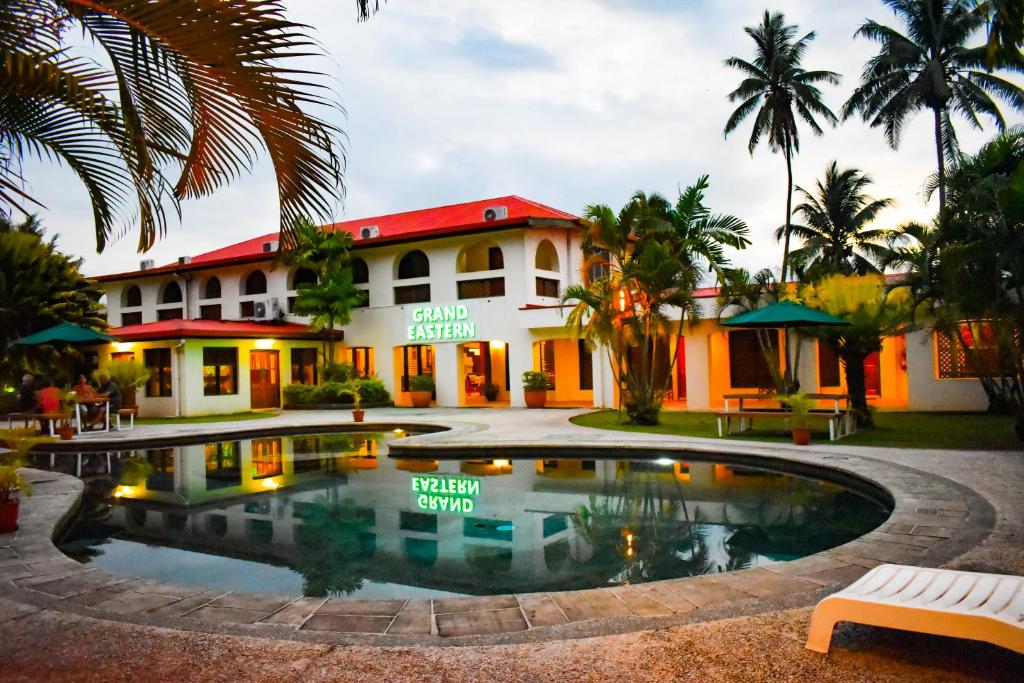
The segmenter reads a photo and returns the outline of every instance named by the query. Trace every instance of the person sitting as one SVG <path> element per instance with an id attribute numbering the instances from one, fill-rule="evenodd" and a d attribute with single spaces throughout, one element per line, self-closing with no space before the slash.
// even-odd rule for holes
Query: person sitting
<path id="1" fill-rule="evenodd" d="M 107 406 L 98 405 L 96 413 L 90 421 L 89 426 L 94 427 L 99 423 L 108 420 L 108 411 L 114 413 L 120 410 L 122 402 L 121 392 L 117 384 L 106 374 L 99 374 L 99 384 L 97 395 L 106 397 L 108 402 Z"/>
<path id="2" fill-rule="evenodd" d="M 36 394 L 37 388 L 34 376 L 27 372 L 23 377 L 17 393 L 17 405 L 16 412 L 23 413 L 37 412 L 37 403 Z"/>
<path id="3" fill-rule="evenodd" d="M 38 413 L 53 415 L 61 412 L 61 391 L 55 386 L 51 380 L 45 379 L 43 382 L 44 387 L 37 392 Z M 41 429 L 46 433 L 49 429 L 49 420 L 45 419 L 40 419 L 40 423 Z"/>
<path id="4" fill-rule="evenodd" d="M 96 397 L 96 390 L 89 384 L 85 374 L 80 374 L 76 385 L 72 388 L 77 399 Z M 86 403 L 84 407 L 86 419 L 91 420 L 98 407 L 93 404 Z"/>

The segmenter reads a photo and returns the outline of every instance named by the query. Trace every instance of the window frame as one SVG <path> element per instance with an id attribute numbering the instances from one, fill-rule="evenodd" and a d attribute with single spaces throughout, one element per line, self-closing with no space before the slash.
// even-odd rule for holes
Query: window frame
<path id="1" fill-rule="evenodd" d="M 203 347 L 203 396 L 220 396 L 237 395 L 239 391 L 238 360 L 238 347 L 216 346 L 212 347 Z M 221 375 L 224 368 L 232 368 L 227 378 L 231 383 L 230 389 L 226 391 L 221 388 L 225 378 Z M 214 359 L 214 362 L 208 362 L 208 355 L 229 355 L 233 356 L 232 362 L 228 363 L 220 359 Z M 217 391 L 210 391 L 211 387 L 207 382 L 207 368 L 214 368 L 213 376 L 214 380 L 212 387 Z"/>
<path id="2" fill-rule="evenodd" d="M 150 372 L 150 376 L 146 383 L 145 394 L 147 398 L 168 398 L 173 397 L 173 363 L 171 350 L 168 346 L 143 349 L 143 365 Z M 151 360 L 156 356 L 160 357 L 155 363 Z"/>

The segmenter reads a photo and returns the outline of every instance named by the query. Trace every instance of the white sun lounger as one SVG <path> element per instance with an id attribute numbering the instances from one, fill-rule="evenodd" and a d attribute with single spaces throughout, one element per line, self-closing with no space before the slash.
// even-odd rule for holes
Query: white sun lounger
<path id="1" fill-rule="evenodd" d="M 886 564 L 877 566 L 847 588 L 822 600 L 814 610 L 806 648 L 827 654 L 835 624 L 844 621 L 911 631 L 984 641 L 1024 654 L 1024 579 L 1016 576 L 958 571 Z"/>

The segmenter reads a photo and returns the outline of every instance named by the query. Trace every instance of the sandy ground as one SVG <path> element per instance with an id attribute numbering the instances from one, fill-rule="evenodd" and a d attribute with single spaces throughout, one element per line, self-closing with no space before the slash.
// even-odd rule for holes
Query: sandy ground
<path id="1" fill-rule="evenodd" d="M 841 626 L 836 632 L 833 651 L 826 656 L 802 649 L 811 610 L 799 610 L 614 636 L 536 644 L 490 647 L 384 648 L 316 645 L 135 627 L 44 612 L 24 616 L 0 625 L 0 679 L 5 681 L 497 681 L 935 681 L 1024 680 L 1024 658 L 986 645 L 863 627 Z M 33 647 L 49 634 L 52 650 Z"/>

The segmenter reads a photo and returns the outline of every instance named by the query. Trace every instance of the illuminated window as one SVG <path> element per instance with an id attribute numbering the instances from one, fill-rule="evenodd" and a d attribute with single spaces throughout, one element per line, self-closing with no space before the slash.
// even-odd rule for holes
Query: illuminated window
<path id="1" fill-rule="evenodd" d="M 316 348 L 293 348 L 291 351 L 291 380 L 293 384 L 316 385 L 318 380 L 317 369 L 318 352 Z"/>
<path id="2" fill-rule="evenodd" d="M 203 367 L 204 395 L 211 396 L 237 394 L 237 372 L 238 358 L 237 347 L 203 347 Z"/>
<path id="3" fill-rule="evenodd" d="M 150 375 L 146 385 L 146 397 L 172 397 L 171 352 L 169 348 L 144 349 L 144 364 Z"/>
<path id="4" fill-rule="evenodd" d="M 555 387 L 555 353 L 554 340 L 546 340 L 538 343 L 539 351 L 539 360 L 540 370 L 548 375 L 548 389 L 552 391 Z"/>
<path id="5" fill-rule="evenodd" d="M 134 352 L 127 351 L 129 352 L 113 352 L 111 355 L 111 361 L 115 363 L 120 362 L 134 362 L 135 358 Z"/>
<path id="6" fill-rule="evenodd" d="M 373 349 L 370 347 L 349 347 L 349 362 L 355 369 L 357 376 L 362 377 L 372 377 L 375 372 L 373 360 Z"/>
<path id="7" fill-rule="evenodd" d="M 976 378 L 983 375 L 991 376 L 1012 375 L 1012 364 L 1000 362 L 999 353 L 994 330 L 989 322 L 974 323 L 960 322 L 958 336 L 948 334 L 937 331 L 934 335 L 937 359 L 937 375 L 939 379 L 951 379 Z"/>
<path id="8" fill-rule="evenodd" d="M 405 392 L 409 391 L 409 378 L 418 375 L 434 375 L 433 346 L 410 345 L 402 347 L 403 361 L 403 373 L 401 377 L 401 391 Z"/>

